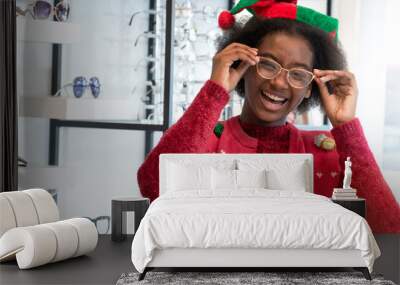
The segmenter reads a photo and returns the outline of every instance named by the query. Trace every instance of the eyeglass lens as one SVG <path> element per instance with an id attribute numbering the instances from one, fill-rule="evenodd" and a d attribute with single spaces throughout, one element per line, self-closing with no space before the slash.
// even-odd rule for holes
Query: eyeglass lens
<path id="1" fill-rule="evenodd" d="M 45 1 L 36 1 L 34 6 L 33 9 L 35 18 L 40 19 L 46 19 L 50 16 L 52 7 L 51 4 Z"/>
<path id="2" fill-rule="evenodd" d="M 100 88 L 101 86 L 98 77 L 91 77 L 89 80 L 89 84 L 86 78 L 82 76 L 79 76 L 74 79 L 73 84 L 73 92 L 75 97 L 80 98 L 84 93 L 87 87 L 90 87 L 93 96 L 96 98 L 99 96 L 100 92 Z"/>
<path id="3" fill-rule="evenodd" d="M 87 81 L 85 77 L 79 76 L 80 77 L 76 77 L 73 82 L 73 92 L 75 97 L 79 98 L 83 95 L 85 90 L 88 85 Z"/>
<path id="4" fill-rule="evenodd" d="M 95 224 L 97 230 L 99 234 L 107 234 L 109 230 L 110 224 L 110 216 L 99 216 L 95 218 L 85 217 Z"/>
<path id="5" fill-rule="evenodd" d="M 96 219 L 96 227 L 98 231 L 99 234 L 107 234 L 109 229 L 109 219 L 105 218 L 101 218 L 103 219 Z"/>
<path id="6" fill-rule="evenodd" d="M 100 92 L 100 82 L 98 78 L 96 77 L 91 77 L 89 80 L 89 85 L 93 96 L 96 98 L 99 96 Z"/>
<path id="7" fill-rule="evenodd" d="M 55 6 L 55 15 L 58 21 L 66 21 L 68 18 L 70 9 L 69 4 L 63 1 L 59 3 Z"/>

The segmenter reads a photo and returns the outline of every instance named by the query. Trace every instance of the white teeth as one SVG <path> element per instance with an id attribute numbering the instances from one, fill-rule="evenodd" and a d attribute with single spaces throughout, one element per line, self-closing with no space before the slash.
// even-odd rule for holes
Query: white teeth
<path id="1" fill-rule="evenodd" d="M 263 92 L 263 96 L 264 95 L 275 101 L 282 102 L 286 100 L 287 99 L 283 98 L 267 93 L 263 91 L 262 94 Z"/>

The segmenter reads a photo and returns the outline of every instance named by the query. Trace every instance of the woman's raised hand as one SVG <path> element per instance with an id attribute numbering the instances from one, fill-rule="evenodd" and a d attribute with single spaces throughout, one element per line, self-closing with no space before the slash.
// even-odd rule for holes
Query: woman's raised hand
<path id="1" fill-rule="evenodd" d="M 256 65 L 260 58 L 257 55 L 258 49 L 250 47 L 246 45 L 238 43 L 232 43 L 216 54 L 213 58 L 211 80 L 217 83 L 223 87 L 230 93 L 235 87 L 249 67 L 253 65 Z M 237 68 L 233 68 L 231 67 L 234 62 L 240 60 L 241 62 Z"/>
<path id="2" fill-rule="evenodd" d="M 355 116 L 358 91 L 355 75 L 350 72 L 342 70 L 322 70 L 314 69 L 315 80 L 319 88 L 323 106 L 330 121 L 334 127 L 352 120 Z M 332 94 L 329 93 L 326 83 L 329 82 L 332 87 Z"/>

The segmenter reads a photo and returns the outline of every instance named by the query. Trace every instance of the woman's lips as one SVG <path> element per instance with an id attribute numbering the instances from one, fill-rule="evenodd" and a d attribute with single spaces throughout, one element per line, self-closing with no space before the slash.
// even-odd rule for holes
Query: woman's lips
<path id="1" fill-rule="evenodd" d="M 277 96 L 273 94 L 266 92 L 262 91 L 260 92 L 261 96 L 261 100 L 263 104 L 263 105 L 267 110 L 276 111 L 277 111 L 283 108 L 288 101 L 288 99 Z"/>

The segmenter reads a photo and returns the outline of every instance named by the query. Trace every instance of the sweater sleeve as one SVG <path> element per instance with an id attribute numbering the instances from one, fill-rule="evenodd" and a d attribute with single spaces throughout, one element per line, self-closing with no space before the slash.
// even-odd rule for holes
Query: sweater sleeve
<path id="1" fill-rule="evenodd" d="M 344 170 L 344 162 L 347 157 L 351 157 L 352 165 L 352 179 L 351 186 L 357 190 L 358 196 L 365 198 L 367 206 L 367 220 L 374 233 L 400 233 L 400 207 L 384 178 L 368 145 L 359 120 L 356 118 L 349 122 L 332 129 L 331 132 L 335 139 L 340 159 L 340 165 Z"/>
<path id="2" fill-rule="evenodd" d="M 165 132 L 157 145 L 148 155 L 144 162 L 140 167 L 137 173 L 138 184 L 142 195 L 149 198 L 152 201 L 158 197 L 159 193 L 159 155 L 162 153 L 197 153 L 208 152 L 209 139 L 212 139 L 213 130 L 218 120 L 222 110 L 229 100 L 229 95 L 224 88 L 210 80 L 208 80 L 202 88 L 190 106 L 179 120 Z"/>

